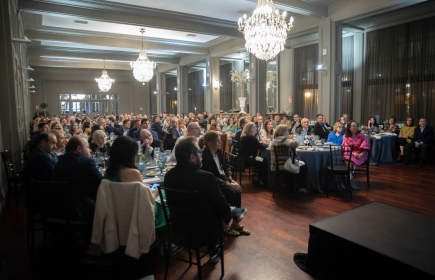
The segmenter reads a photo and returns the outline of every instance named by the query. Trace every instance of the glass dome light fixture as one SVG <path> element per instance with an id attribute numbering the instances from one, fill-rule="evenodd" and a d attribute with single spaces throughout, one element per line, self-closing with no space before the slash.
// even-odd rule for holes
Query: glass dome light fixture
<path id="1" fill-rule="evenodd" d="M 112 85 L 113 84 L 115 80 L 109 77 L 105 68 L 105 59 L 104 61 L 104 70 L 102 71 L 102 75 L 100 78 L 96 78 L 95 80 L 98 84 L 98 86 L 101 92 L 106 92 L 110 90 Z"/>
<path id="2" fill-rule="evenodd" d="M 238 30 L 243 33 L 246 41 L 245 46 L 248 52 L 252 53 L 259 59 L 268 61 L 268 60 L 272 59 L 283 50 L 287 37 L 287 33 L 290 32 L 293 27 L 293 17 L 290 17 L 288 24 L 285 20 L 286 12 L 285 10 L 281 15 L 273 4 L 273 0 L 259 0 L 257 5 L 251 17 L 247 18 L 246 13 L 238 22 L 239 27 Z"/>
<path id="3" fill-rule="evenodd" d="M 156 63 L 149 60 L 147 56 L 146 51 L 143 47 L 143 35 L 146 29 L 142 28 L 141 27 L 140 31 L 142 35 L 142 46 L 140 51 L 139 56 L 135 62 L 131 62 L 130 64 L 133 69 L 133 74 L 135 79 L 140 82 L 144 85 L 152 79 L 154 73 L 153 71 L 156 67 Z"/>

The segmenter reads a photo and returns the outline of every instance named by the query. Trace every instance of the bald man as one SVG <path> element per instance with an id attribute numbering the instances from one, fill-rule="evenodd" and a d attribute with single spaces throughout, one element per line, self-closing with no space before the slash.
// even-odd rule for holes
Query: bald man
<path id="1" fill-rule="evenodd" d="M 147 156 L 147 158 L 153 156 L 153 152 L 154 148 L 151 146 L 153 141 L 153 138 L 150 132 L 146 129 L 142 129 L 140 132 L 140 137 L 141 143 L 140 148 L 140 152 Z"/>
<path id="2" fill-rule="evenodd" d="M 308 135 L 312 133 L 313 133 L 313 129 L 309 126 L 309 119 L 307 118 L 303 118 L 301 121 L 301 127 L 299 127 L 296 129 L 296 133 L 301 135 L 304 136 Z"/>
<path id="3" fill-rule="evenodd" d="M 176 142 L 173 149 L 171 155 L 172 159 L 175 159 L 175 150 L 177 146 L 177 145 L 181 140 L 191 136 L 197 138 L 201 136 L 200 124 L 199 126 L 198 122 L 190 122 L 188 126 L 187 127 L 187 133 L 184 135 L 179 137 Z"/>

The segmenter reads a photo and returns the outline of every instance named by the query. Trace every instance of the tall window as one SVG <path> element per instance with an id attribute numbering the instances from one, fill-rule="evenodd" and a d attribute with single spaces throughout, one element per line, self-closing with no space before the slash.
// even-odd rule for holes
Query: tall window
<path id="1" fill-rule="evenodd" d="M 171 76 L 167 75 L 166 80 L 166 112 L 176 114 L 177 112 L 177 76 Z"/>
<path id="2" fill-rule="evenodd" d="M 222 86 L 220 89 L 220 109 L 226 112 L 233 108 L 233 89 L 232 91 L 233 85 L 230 75 L 230 71 L 232 70 L 233 66 L 231 62 L 219 66 L 221 67 L 220 68 L 220 79 L 222 82 Z"/>
<path id="3" fill-rule="evenodd" d="M 84 114 L 101 114 L 105 113 L 118 115 L 119 113 L 118 107 L 119 95 L 113 94 L 109 95 L 103 94 L 59 94 L 60 102 L 61 115 Z"/>
<path id="4" fill-rule="evenodd" d="M 205 70 L 198 70 L 200 71 L 195 71 L 188 74 L 188 111 L 191 112 L 201 113 L 204 112 L 204 80 Z"/>
<path id="5" fill-rule="evenodd" d="M 399 121 L 403 121 L 409 116 L 416 118 L 426 117 L 433 126 L 435 119 L 435 100 L 434 96 L 435 84 L 435 17 L 432 17 L 367 33 L 367 46 L 363 85 L 363 116 L 366 120 L 371 116 L 386 120 L 390 116 L 395 116 Z"/>
<path id="6" fill-rule="evenodd" d="M 318 103 L 318 72 L 316 69 L 316 65 L 318 65 L 318 44 L 316 44 L 294 49 L 294 84 L 295 88 L 294 101 L 294 109 L 293 111 L 301 116 L 314 119 L 317 113 Z"/>
<path id="7" fill-rule="evenodd" d="M 341 102 L 341 110 L 338 115 L 346 114 L 353 117 L 353 91 L 354 69 L 354 36 L 349 36 L 342 39 L 342 73 Z"/>

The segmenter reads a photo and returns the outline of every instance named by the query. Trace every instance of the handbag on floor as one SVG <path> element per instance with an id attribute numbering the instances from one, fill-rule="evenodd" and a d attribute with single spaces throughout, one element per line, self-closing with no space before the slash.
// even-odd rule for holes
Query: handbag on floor
<path id="1" fill-rule="evenodd" d="M 296 153 L 292 148 L 290 157 L 289 157 L 284 165 L 284 170 L 294 174 L 298 174 L 300 170 L 300 166 L 304 165 L 304 163 L 299 161 L 297 157 Z"/>

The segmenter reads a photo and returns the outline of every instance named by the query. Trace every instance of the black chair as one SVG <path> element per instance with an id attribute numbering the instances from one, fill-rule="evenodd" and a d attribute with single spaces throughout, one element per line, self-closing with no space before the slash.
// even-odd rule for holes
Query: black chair
<path id="1" fill-rule="evenodd" d="M 18 189 L 17 184 L 21 184 L 21 182 L 20 177 L 18 173 L 15 173 L 15 169 L 13 163 L 11 154 L 10 150 L 6 150 L 3 152 L 1 152 L 2 160 L 6 171 L 6 175 L 8 186 L 8 207 L 9 209 L 10 201 L 10 195 L 12 191 L 12 185 L 14 188 L 15 196 L 15 200 L 17 204 L 17 195 Z"/>
<path id="2" fill-rule="evenodd" d="M 367 187 L 370 188 L 369 170 L 370 165 L 370 161 L 372 150 L 373 142 L 373 138 L 371 138 L 370 141 L 370 149 L 368 153 L 368 156 L 367 160 L 358 167 L 354 169 L 354 172 L 364 172 L 366 173 L 367 181 Z"/>
<path id="3" fill-rule="evenodd" d="M 296 152 L 287 146 L 273 146 L 274 150 L 275 158 L 275 184 L 273 192 L 273 197 L 274 197 L 276 190 L 283 184 L 287 184 L 290 182 L 295 183 L 291 181 L 295 180 L 294 179 L 294 176 L 283 168 L 287 160 L 291 157 L 293 162 L 294 163 L 295 163 L 296 157 Z"/>
<path id="4" fill-rule="evenodd" d="M 237 174 L 240 174 L 239 179 L 239 183 L 241 186 L 241 173 L 245 171 L 244 161 L 243 158 L 239 157 L 235 154 L 224 152 L 224 158 L 226 166 L 231 169 L 232 175 L 231 173 L 232 179 L 236 181 L 237 179 Z"/>
<path id="5" fill-rule="evenodd" d="M 68 243 L 74 246 L 72 248 L 80 250 L 80 254 L 84 255 L 89 245 L 91 234 L 92 224 L 84 222 L 78 221 L 68 185 L 66 182 L 53 182 L 37 181 L 31 180 L 32 188 L 38 209 L 41 215 L 43 234 L 43 249 L 45 254 L 52 243 L 55 249 L 58 240 L 67 240 Z"/>
<path id="6" fill-rule="evenodd" d="M 350 185 L 351 167 L 351 162 L 353 146 L 346 146 L 330 145 L 330 157 L 329 164 L 327 167 L 328 184 L 327 185 L 327 197 L 329 197 L 329 193 L 332 184 L 340 184 L 345 183 L 346 187 L 346 190 L 349 194 L 352 200 L 352 189 Z"/>
<path id="7" fill-rule="evenodd" d="M 198 269 L 198 279 L 202 279 L 202 274 L 201 270 L 210 260 L 201 265 L 201 259 L 207 256 L 213 251 L 219 248 L 221 261 L 221 274 L 224 275 L 223 235 L 219 239 L 219 244 L 215 247 L 205 251 L 200 249 L 209 245 L 209 239 L 205 236 L 200 236 L 199 213 L 199 201 L 196 191 L 184 191 L 161 187 L 158 187 L 160 197 L 163 198 L 162 189 L 166 195 L 166 201 L 161 199 L 162 205 L 166 222 L 167 234 L 167 255 L 164 279 L 167 279 L 170 257 L 190 264 L 197 265 Z M 175 256 L 185 248 L 189 250 L 189 260 Z M 181 247 L 171 255 L 171 243 Z M 192 251 L 195 251 L 196 257 L 196 262 L 192 262 Z M 216 228 L 217 232 L 220 229 Z"/>

